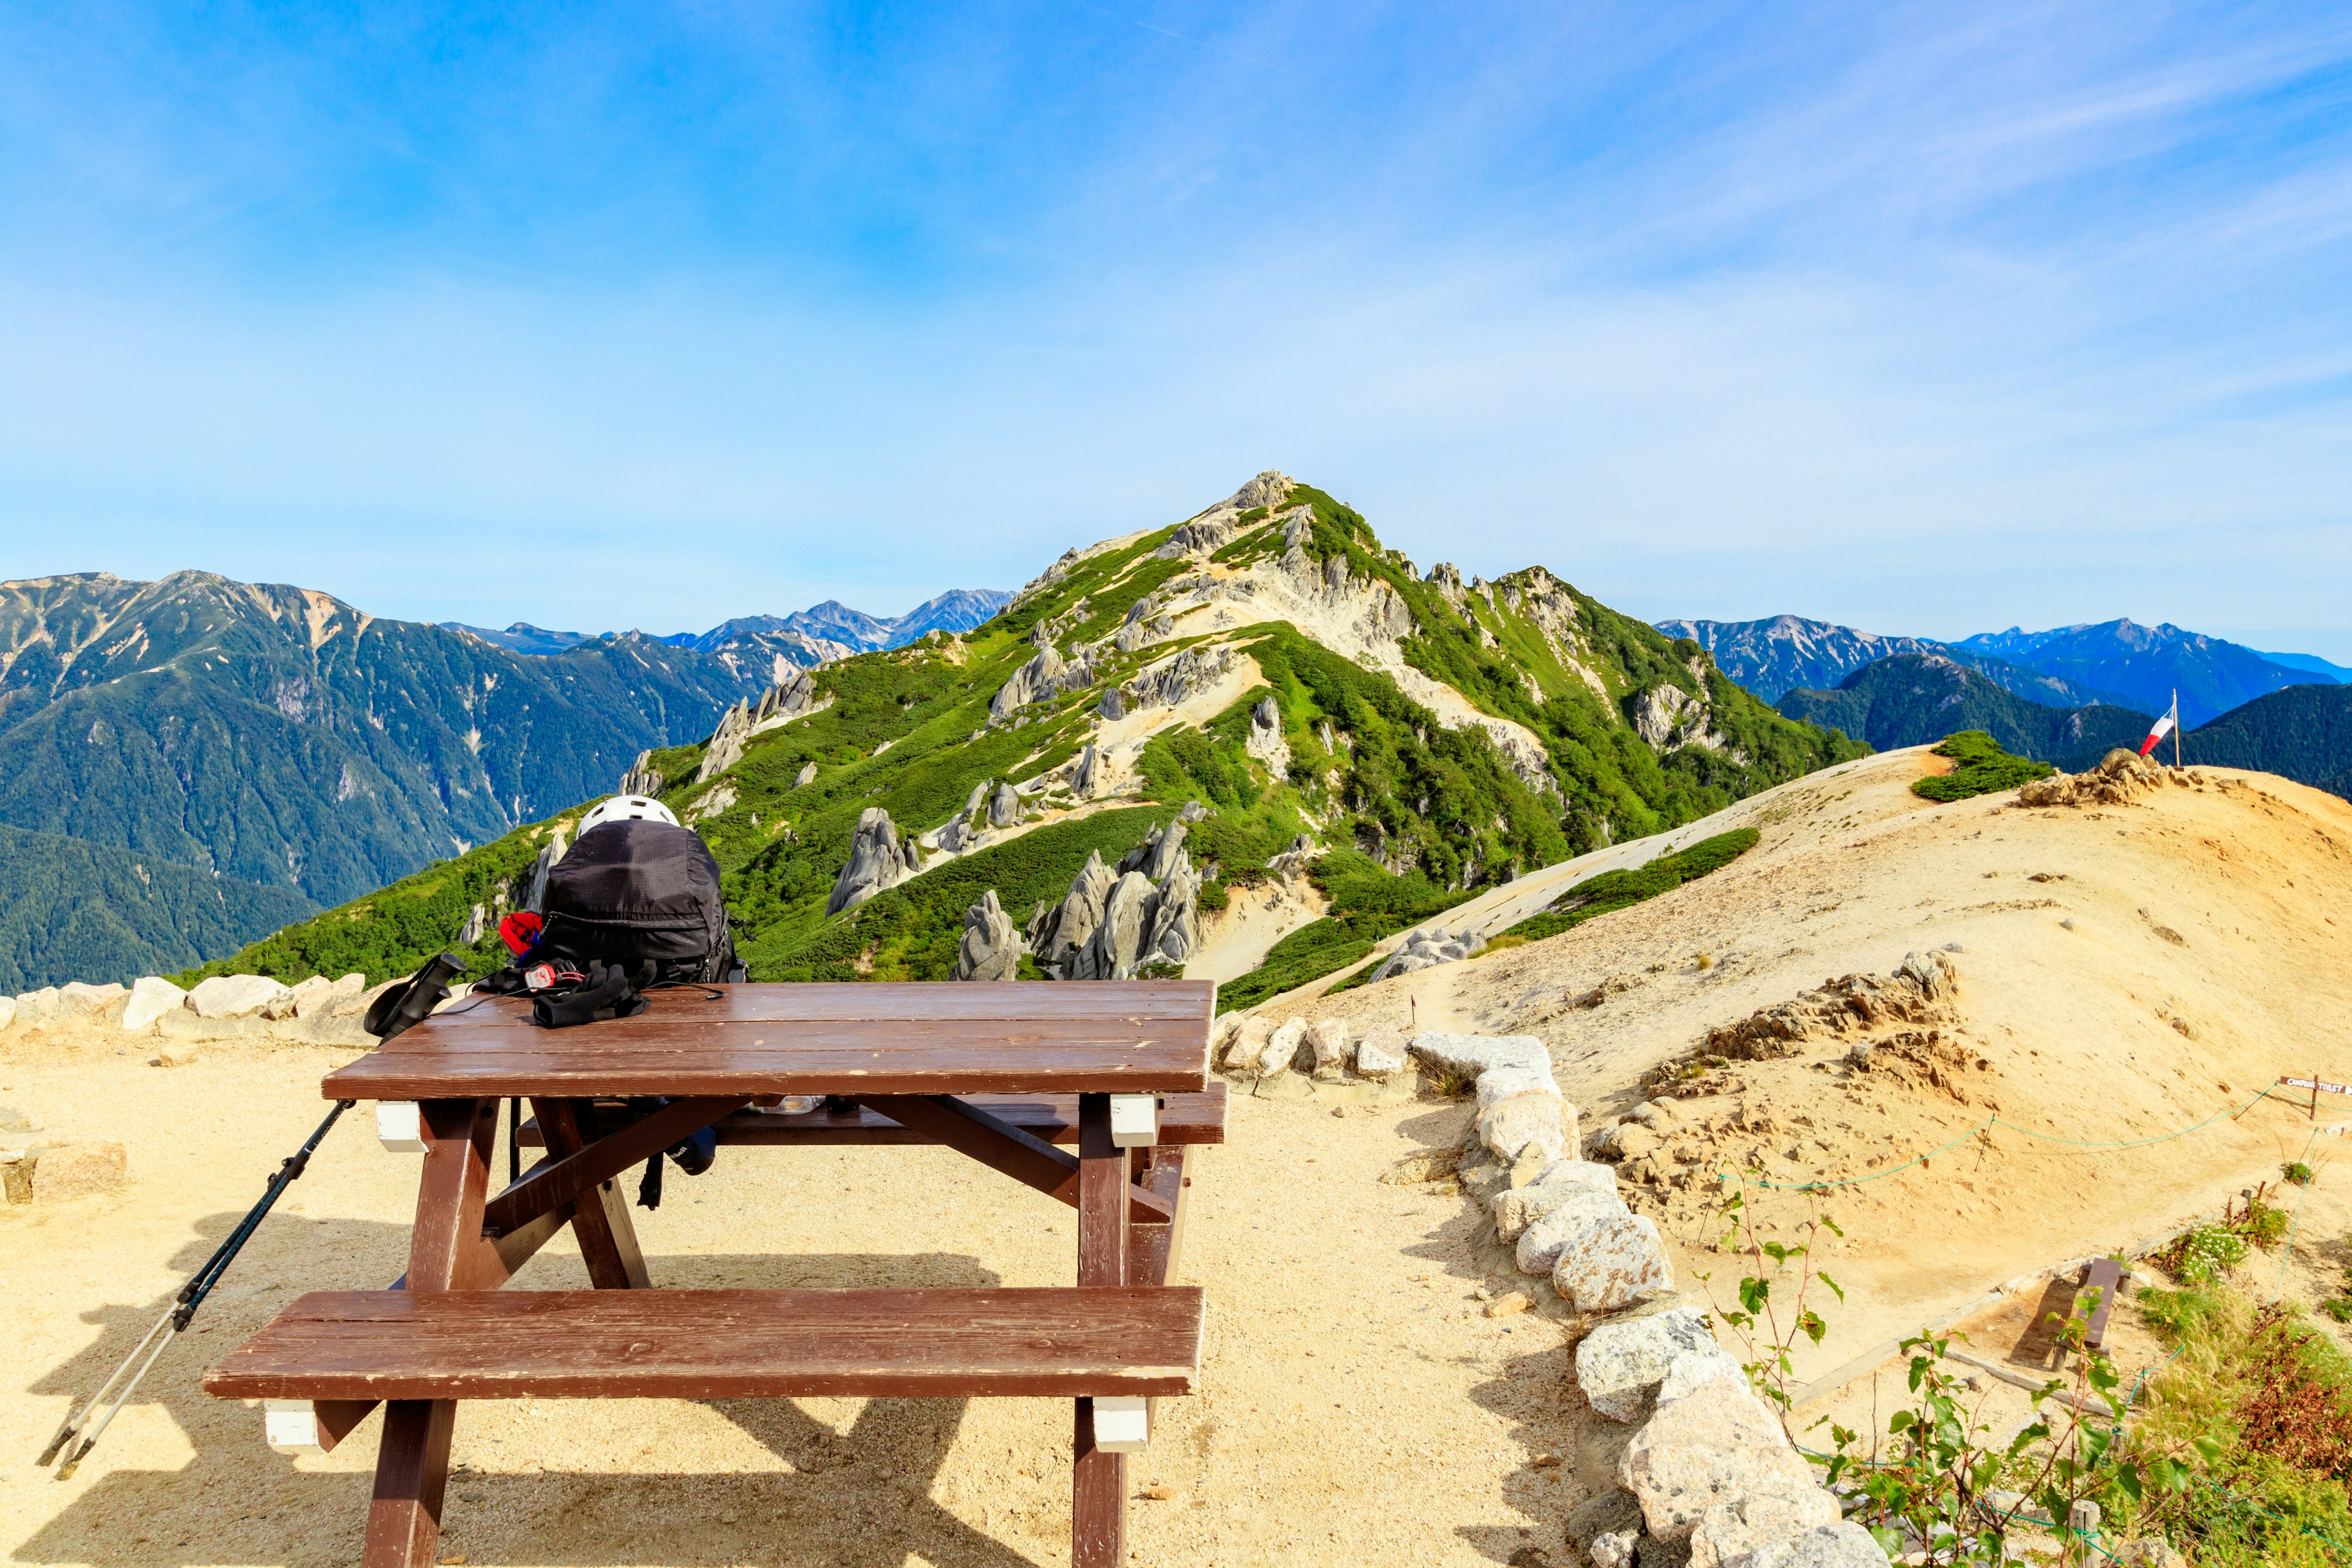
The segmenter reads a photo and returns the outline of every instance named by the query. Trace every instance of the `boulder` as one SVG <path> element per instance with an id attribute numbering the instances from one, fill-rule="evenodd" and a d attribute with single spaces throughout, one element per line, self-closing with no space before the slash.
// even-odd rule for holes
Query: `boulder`
<path id="1" fill-rule="evenodd" d="M 122 1028 L 133 1034 L 144 1032 L 167 1015 L 184 1010 L 188 1004 L 188 994 L 171 982 L 156 976 L 146 976 L 137 981 L 131 988 L 122 1018 Z"/>
<path id="2" fill-rule="evenodd" d="M 15 997 L 0 995 L 0 1033 L 4 1033 L 13 1026 L 17 1017 L 17 1005 Z"/>
<path id="3" fill-rule="evenodd" d="M 117 1142 L 64 1144 L 39 1151 L 30 1175 L 32 1197 L 37 1202 L 67 1199 L 115 1191 L 123 1185 L 127 1176 L 127 1157 L 124 1145 Z"/>
<path id="4" fill-rule="evenodd" d="M 1701 1514 L 1690 1535 L 1692 1568 L 1732 1568 L 1750 1561 L 1748 1554 L 1763 1547 L 1796 1538 L 1814 1529 L 1837 1522 L 1843 1515 L 1834 1495 L 1811 1482 L 1776 1474 L 1754 1490 L 1714 1504 Z"/>
<path id="5" fill-rule="evenodd" d="M 1258 1074 L 1264 1078 L 1276 1077 L 1293 1066 L 1301 1046 L 1306 1043 L 1308 1025 L 1305 1019 L 1294 1018 L 1285 1022 L 1272 1031 L 1259 1058 Z"/>
<path id="6" fill-rule="evenodd" d="M 1441 928 L 1411 932 L 1374 973 L 1373 979 L 1382 979 L 1450 963 L 1460 962 L 1473 956 L 1482 944 L 1469 931 L 1452 935 Z"/>
<path id="7" fill-rule="evenodd" d="M 1548 1073 L 1550 1068 L 1550 1055 L 1541 1040 L 1533 1036 L 1491 1037 L 1431 1032 L 1415 1037 L 1411 1045 L 1412 1053 L 1433 1068 L 1471 1079 L 1495 1068 L 1540 1067 Z"/>
<path id="8" fill-rule="evenodd" d="M 1747 1372 L 1731 1353 L 1714 1344 L 1706 1349 L 1684 1352 L 1674 1358 L 1657 1392 L 1657 1400 L 1661 1405 L 1687 1396 L 1704 1383 L 1725 1377 L 1747 1387 Z"/>
<path id="9" fill-rule="evenodd" d="M 127 999 L 127 988 L 117 982 L 100 985 L 73 981 L 58 988 L 59 1011 L 66 1016 L 90 1019 L 100 1018 L 110 1007 Z"/>
<path id="10" fill-rule="evenodd" d="M 1578 1234 L 1560 1250 L 1552 1274 L 1555 1289 L 1581 1313 L 1614 1311 L 1633 1304 L 1655 1291 L 1673 1289 L 1673 1272 L 1654 1222 L 1645 1215 L 1617 1218 Z"/>
<path id="11" fill-rule="evenodd" d="M 1577 1383 L 1594 1410 L 1624 1424 L 1637 1419 L 1679 1354 L 1717 1348 L 1700 1309 L 1685 1306 L 1604 1324 L 1586 1336 L 1576 1347 Z"/>
<path id="12" fill-rule="evenodd" d="M 34 1028 L 45 1027 L 61 1016 L 61 1006 L 58 987 L 50 986 L 20 994 L 15 998 L 17 1021 Z"/>
<path id="13" fill-rule="evenodd" d="M 829 916 L 855 907 L 914 875 L 919 868 L 916 848 L 911 842 L 902 844 L 896 826 L 887 810 L 869 806 L 861 813 L 849 856 L 828 900 L 826 912 Z"/>
<path id="14" fill-rule="evenodd" d="M 1776 1416 L 1744 1384 L 1719 1379 L 1704 1383 L 1684 1398 L 1661 1405 L 1621 1456 L 1617 1479 L 1641 1503 L 1650 1535 L 1665 1541 L 1687 1537 L 1708 1510 L 1768 1490 L 1797 1491 L 1813 1487 L 1811 1466 L 1789 1442 Z"/>
<path id="15" fill-rule="evenodd" d="M 1475 1103 L 1481 1110 L 1503 1100 L 1525 1093 L 1540 1093 L 1559 1100 L 1559 1092 L 1549 1067 L 1546 1065 L 1534 1067 L 1497 1068 L 1480 1074 L 1475 1084 Z"/>
<path id="16" fill-rule="evenodd" d="M 1385 1080 L 1404 1070 L 1407 1061 L 1407 1047 L 1401 1031 L 1391 1024 L 1379 1024 L 1370 1026 L 1355 1043 L 1354 1069 L 1360 1077 L 1378 1080 Z"/>
<path id="17" fill-rule="evenodd" d="M 1201 880 L 1190 865 L 1189 858 L 1180 847 L 1175 854 L 1171 868 L 1152 900 L 1150 921 L 1142 943 L 1140 963 L 1184 963 L 1197 949 L 1200 942 L 1198 902 Z"/>
<path id="18" fill-rule="evenodd" d="M 813 760 L 805 763 L 794 778 L 794 787 L 804 787 L 814 781 L 817 772 L 817 763 Z"/>
<path id="19" fill-rule="evenodd" d="M 1010 981 L 1017 978 L 1019 961 L 1026 950 L 1020 934 L 1003 910 L 996 890 L 992 888 L 966 911 L 952 978 L 961 981 Z"/>
<path id="20" fill-rule="evenodd" d="M 1491 1205 L 1499 1240 L 1514 1243 L 1530 1226 L 1555 1211 L 1577 1193 L 1593 1193 L 1615 1196 L 1615 1173 L 1609 1166 L 1570 1160 L 1554 1161 L 1532 1184 L 1496 1194 Z M 1598 1178 L 1587 1173 L 1600 1173 Z"/>
<path id="21" fill-rule="evenodd" d="M 353 973 L 344 975 L 319 989 L 305 993 L 298 986 L 296 1010 L 298 1017 L 308 1019 L 323 1016 L 335 1016 L 355 1009 L 352 1005 L 366 987 L 363 974 Z"/>
<path id="22" fill-rule="evenodd" d="M 1637 1568 L 1638 1535 L 1626 1531 L 1608 1531 L 1594 1537 L 1586 1549 L 1594 1568 Z"/>
<path id="23" fill-rule="evenodd" d="M 1270 695 L 1259 702 L 1251 713 L 1249 726 L 1244 741 L 1244 751 L 1262 761 L 1277 783 L 1287 775 L 1290 760 L 1290 750 L 1282 725 L 1280 710 Z"/>
<path id="24" fill-rule="evenodd" d="M 1602 1193 L 1585 1186 L 1572 1186 L 1556 1194 L 1544 1214 L 1528 1223 L 1516 1238 L 1515 1258 L 1520 1272 L 1538 1276 L 1551 1274 L 1567 1247 L 1577 1242 L 1583 1233 L 1628 1216 L 1631 1211 L 1614 1193 Z"/>
<path id="25" fill-rule="evenodd" d="M 1312 1021 L 1307 1027 L 1307 1038 L 1314 1054 L 1314 1078 L 1327 1081 L 1339 1079 L 1347 1067 L 1349 1040 L 1346 1024 L 1339 1018 L 1326 1017 Z"/>
<path id="26" fill-rule="evenodd" d="M 211 977 L 199 983 L 189 994 L 187 1005 L 204 1019 L 214 1020 L 257 1016 L 272 1004 L 292 997 L 290 989 L 268 976 L 243 974 Z"/>
<path id="27" fill-rule="evenodd" d="M 1261 1015 L 1244 1015 L 1228 1039 L 1222 1064 L 1228 1068 L 1244 1072 L 1255 1072 L 1258 1063 L 1265 1054 L 1273 1026 L 1271 1020 Z"/>
<path id="28" fill-rule="evenodd" d="M 1023 803 L 1008 781 L 1001 784 L 988 805 L 988 816 L 991 826 L 1000 828 L 1009 827 L 1017 824 L 1023 816 Z"/>
<path id="29" fill-rule="evenodd" d="M 1750 1552 L 1739 1568 L 1887 1568 L 1889 1558 L 1866 1530 L 1852 1521 L 1842 1521 L 1815 1528 L 1790 1539 L 1773 1542 Z"/>
<path id="30" fill-rule="evenodd" d="M 1070 765 L 1069 783 L 1072 795 L 1081 801 L 1092 798 L 1104 780 L 1105 771 L 1097 744 L 1090 739 L 1086 744 L 1079 757 Z M 1105 702 L 1115 704 L 1117 693 L 1113 691 L 1106 694 Z"/>
<path id="31" fill-rule="evenodd" d="M 1574 1114 L 1554 1089 L 1549 1092 L 1528 1091 L 1496 1100 L 1478 1112 L 1475 1123 L 1480 1141 L 1509 1165 L 1533 1156 L 1539 1156 L 1545 1166 L 1574 1150 Z"/>

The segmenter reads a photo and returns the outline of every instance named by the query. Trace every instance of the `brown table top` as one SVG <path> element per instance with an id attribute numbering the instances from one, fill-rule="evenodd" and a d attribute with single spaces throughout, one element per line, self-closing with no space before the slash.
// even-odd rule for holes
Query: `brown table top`
<path id="1" fill-rule="evenodd" d="M 1171 982 L 758 984 L 675 989 L 651 993 L 648 1010 L 634 1017 L 551 1031 L 532 1025 L 526 999 L 497 996 L 457 1005 L 326 1077 L 321 1087 L 327 1099 L 406 1100 L 597 1095 L 945 1094 L 1043 1092 L 1199 1092 L 1206 1087 L 1214 983 Z"/>

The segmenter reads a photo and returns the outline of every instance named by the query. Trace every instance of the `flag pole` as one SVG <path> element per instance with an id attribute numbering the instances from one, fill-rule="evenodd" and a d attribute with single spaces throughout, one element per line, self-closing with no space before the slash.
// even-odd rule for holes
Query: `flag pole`
<path id="1" fill-rule="evenodd" d="M 2181 771 L 2181 750 L 2180 729 L 2178 712 L 2178 689 L 2174 689 L 2172 694 L 2172 704 L 2173 731 L 2175 740 L 2176 760 L 2176 771 Z"/>

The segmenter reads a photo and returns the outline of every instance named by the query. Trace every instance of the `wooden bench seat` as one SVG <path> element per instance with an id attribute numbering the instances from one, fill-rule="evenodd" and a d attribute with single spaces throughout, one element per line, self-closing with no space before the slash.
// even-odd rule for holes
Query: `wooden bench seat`
<path id="1" fill-rule="evenodd" d="M 2097 1304 L 2087 1321 L 2084 1343 L 2087 1349 L 2102 1348 L 2111 1309 L 2120 1290 L 2122 1269 L 2116 1258 L 2101 1258 L 2089 1261 L 2078 1289 L 2078 1296 L 2092 1290 L 2099 1291 Z"/>
<path id="2" fill-rule="evenodd" d="M 871 1145 L 925 1143 L 932 1141 L 870 1108 L 860 1106 L 849 1110 L 819 1110 L 793 1115 L 746 1109 L 725 1117 L 713 1125 L 721 1145 Z M 1013 1096 L 975 1095 L 963 1097 L 967 1103 L 1025 1132 L 1055 1145 L 1074 1146 L 1079 1138 L 1076 1094 Z M 1159 1142 L 1162 1146 L 1223 1142 L 1228 1086 L 1215 1079 L 1204 1092 L 1162 1094 Z M 528 1148 L 545 1143 L 535 1118 L 523 1121 L 517 1142 Z"/>
<path id="3" fill-rule="evenodd" d="M 220 1397 L 338 1401 L 448 1400 L 520 1397 L 1064 1396 L 1191 1394 L 1198 1384 L 1204 1296 L 1199 1287 L 1082 1289 L 766 1289 L 553 1291 L 317 1292 L 305 1295 L 205 1377 L 205 1392 Z"/>

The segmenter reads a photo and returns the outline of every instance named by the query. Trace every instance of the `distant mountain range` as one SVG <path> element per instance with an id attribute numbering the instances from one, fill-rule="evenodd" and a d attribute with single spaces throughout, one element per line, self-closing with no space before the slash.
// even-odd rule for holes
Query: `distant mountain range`
<path id="1" fill-rule="evenodd" d="M 2191 731 L 2183 738 L 2183 758 L 2187 763 L 2271 772 L 2352 800 L 2352 685 L 2299 685 L 2255 700 Z"/>
<path id="2" fill-rule="evenodd" d="M 809 668 L 861 652 L 895 648 L 914 642 L 934 630 L 961 633 L 982 625 L 1013 598 L 1008 591 L 960 589 L 947 592 L 898 617 L 877 617 L 831 600 L 785 616 L 761 616 L 731 619 L 704 633 L 676 633 L 652 639 L 664 645 L 710 654 L 741 669 L 765 664 L 771 679 L 782 679 L 789 668 Z M 537 657 L 553 656 L 598 639 L 590 634 L 550 630 L 520 621 L 499 631 L 449 621 L 442 625 L 512 652 Z"/>
<path id="3" fill-rule="evenodd" d="M 2019 696 L 1960 660 L 1938 651 L 1896 654 L 1864 666 L 1832 690 L 1796 689 L 1784 693 L 1777 707 L 1784 716 L 1841 731 L 1881 751 L 1924 743 L 1962 730 L 1986 730 L 2011 752 L 2076 772 L 2117 745 L 2137 748 L 2152 722 L 2148 714 L 2106 704 L 2056 708 Z"/>
<path id="4" fill-rule="evenodd" d="M 2069 707 L 2106 704 L 2161 712 L 2179 690 L 2182 725 L 2191 728 L 2257 697 L 2299 684 L 2352 679 L 2352 672 L 2308 655 L 2274 656 L 2168 625 L 2145 627 L 2126 619 L 2029 633 L 2017 628 L 1943 644 L 1922 638 L 1881 636 L 1791 616 L 1744 622 L 1672 620 L 1654 623 L 1666 635 L 1696 640 L 1732 679 L 1774 703 L 1790 690 L 1834 690 L 1852 671 L 1895 654 L 1935 653 L 1967 666 L 2004 689 L 2044 705 Z"/>

